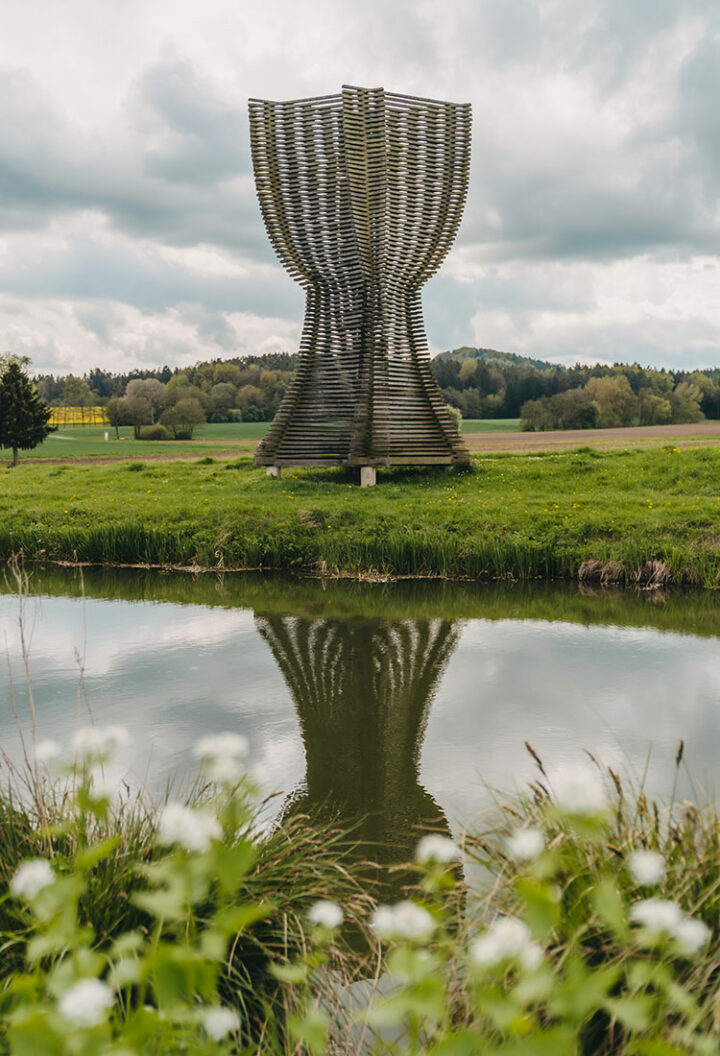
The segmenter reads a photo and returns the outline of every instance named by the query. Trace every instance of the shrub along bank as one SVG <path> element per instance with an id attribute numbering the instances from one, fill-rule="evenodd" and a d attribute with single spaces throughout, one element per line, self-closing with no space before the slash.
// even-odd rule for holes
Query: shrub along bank
<path id="1" fill-rule="evenodd" d="M 109 563 L 196 565 L 214 568 L 273 568 L 333 572 L 472 577 L 573 578 L 579 574 L 604 581 L 675 581 L 707 586 L 720 586 L 720 450 L 713 448 L 679 449 L 669 446 L 659 450 L 598 452 L 586 448 L 571 452 L 475 457 L 468 471 L 401 469 L 381 471 L 377 488 L 360 490 L 354 474 L 340 470 L 286 470 L 281 481 L 269 479 L 247 459 L 143 464 L 33 466 L 0 470 L 0 557 L 21 551 L 27 559 Z"/>

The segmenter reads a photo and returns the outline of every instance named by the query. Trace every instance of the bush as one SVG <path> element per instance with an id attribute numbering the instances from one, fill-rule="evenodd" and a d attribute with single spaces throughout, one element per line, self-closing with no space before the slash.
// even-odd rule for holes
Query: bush
<path id="1" fill-rule="evenodd" d="M 154 425 L 148 426 L 140 429 L 139 436 L 139 440 L 158 441 L 169 440 L 173 439 L 171 432 L 163 425 L 158 423 Z"/>
<path id="2" fill-rule="evenodd" d="M 463 416 L 459 408 L 450 404 L 446 404 L 446 409 L 459 431 L 461 431 Z"/>
<path id="3" fill-rule="evenodd" d="M 242 410 L 242 420 L 245 422 L 259 422 L 267 419 L 266 413 L 257 406 L 253 404 L 251 404 Z"/>
<path id="4" fill-rule="evenodd" d="M 200 402 L 194 398 L 183 398 L 161 414 L 161 423 L 170 428 L 175 440 L 187 440 L 192 439 L 195 426 L 205 423 L 206 419 L 205 412 Z"/>

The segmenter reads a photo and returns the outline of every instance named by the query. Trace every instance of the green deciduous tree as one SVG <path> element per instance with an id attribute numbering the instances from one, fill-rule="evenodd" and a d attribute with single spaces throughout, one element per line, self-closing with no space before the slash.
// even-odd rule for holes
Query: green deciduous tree
<path id="1" fill-rule="evenodd" d="M 140 398 L 148 401 L 152 408 L 153 422 L 157 421 L 160 413 L 167 399 L 167 386 L 156 379 L 149 378 L 147 379 L 134 379 L 129 382 L 126 389 L 126 399 L 133 399 Z"/>
<path id="2" fill-rule="evenodd" d="M 680 382 L 670 395 L 670 402 L 672 406 L 672 423 L 691 423 L 701 421 L 705 416 L 700 407 L 703 394 L 699 386 L 691 382 Z"/>
<path id="3" fill-rule="evenodd" d="M 163 412 L 160 420 L 162 424 L 171 429 L 175 440 L 186 439 L 192 439 L 193 431 L 195 426 L 205 423 L 206 417 L 201 403 L 196 398 L 183 398 Z"/>
<path id="4" fill-rule="evenodd" d="M 10 358 L 0 373 L 0 447 L 11 448 L 13 453 L 12 466 L 17 465 L 19 449 L 31 449 L 44 440 L 55 428 L 49 424 L 51 411 L 40 399 L 33 385 L 17 359 Z"/>
<path id="5" fill-rule="evenodd" d="M 108 401 L 105 407 L 106 416 L 110 425 L 115 428 L 117 438 L 119 439 L 119 426 L 128 424 L 132 424 L 127 407 L 126 400 L 117 396 L 113 396 Z"/>
<path id="6" fill-rule="evenodd" d="M 138 440 L 141 427 L 145 425 L 149 425 L 153 423 L 153 412 L 152 405 L 146 397 L 142 396 L 126 396 L 123 401 L 127 419 L 134 429 L 134 438 Z"/>
<path id="7" fill-rule="evenodd" d="M 627 426 L 632 424 L 637 412 L 637 400 L 633 393 L 627 378 L 623 375 L 590 378 L 583 389 L 589 398 L 595 401 L 599 408 L 599 419 L 597 424 L 602 428 Z"/>

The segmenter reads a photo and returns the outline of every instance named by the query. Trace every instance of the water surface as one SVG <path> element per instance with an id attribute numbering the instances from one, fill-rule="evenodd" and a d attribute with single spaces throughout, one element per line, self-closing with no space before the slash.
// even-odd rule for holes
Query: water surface
<path id="1" fill-rule="evenodd" d="M 523 744 L 527 739 L 548 765 L 581 760 L 585 749 L 663 795 L 671 790 L 678 742 L 683 739 L 699 798 L 716 792 L 715 769 L 720 750 L 720 612 L 714 595 L 583 593 L 575 586 L 458 584 L 414 581 L 380 584 L 235 574 L 221 577 L 127 570 L 31 572 L 29 596 L 19 599 L 10 581 L 0 596 L 0 636 L 6 656 L 0 680 L 0 743 L 14 760 L 23 752 L 11 700 L 30 739 L 30 705 L 20 639 L 20 615 L 27 642 L 38 736 L 67 741 L 78 722 L 124 723 L 134 740 L 120 760 L 124 779 L 161 792 L 168 782 L 187 785 L 193 776 L 192 746 L 202 734 L 232 729 L 247 735 L 264 792 L 278 792 L 274 810 L 285 813 L 315 805 L 350 820 L 371 813 L 365 835 L 403 848 L 414 842 L 413 826 L 428 823 L 458 829 L 488 804 L 493 788 L 511 792 L 536 774 Z M 688 776 L 681 775 L 680 793 L 692 792 Z"/>

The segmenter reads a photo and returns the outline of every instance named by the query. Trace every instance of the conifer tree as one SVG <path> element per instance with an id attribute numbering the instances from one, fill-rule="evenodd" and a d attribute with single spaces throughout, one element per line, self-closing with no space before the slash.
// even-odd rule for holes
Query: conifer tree
<path id="1" fill-rule="evenodd" d="M 4 362 L 4 368 L 0 374 L 0 448 L 11 448 L 13 452 L 12 466 L 17 465 L 19 449 L 32 449 L 54 431 L 54 426 L 49 425 L 51 410 L 41 400 L 27 375 L 17 360 L 10 358 Z"/>

